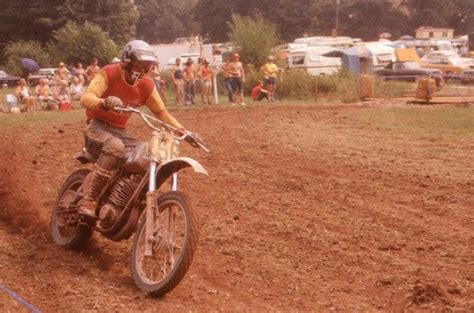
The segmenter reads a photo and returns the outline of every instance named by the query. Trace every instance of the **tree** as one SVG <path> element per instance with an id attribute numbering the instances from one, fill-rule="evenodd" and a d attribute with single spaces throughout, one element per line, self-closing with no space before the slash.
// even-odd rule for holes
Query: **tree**
<path id="1" fill-rule="evenodd" d="M 50 66 L 50 58 L 47 52 L 42 48 L 41 43 L 34 41 L 19 41 L 17 42 L 10 42 L 6 45 L 5 50 L 5 54 L 6 60 L 5 64 L 8 70 L 11 74 L 18 75 L 22 75 L 21 58 L 30 58 L 34 60 L 42 67 L 46 67 Z"/>
<path id="2" fill-rule="evenodd" d="M 54 37 L 52 41 L 48 43 L 47 48 L 56 64 L 61 61 L 68 63 L 74 62 L 75 63 L 79 62 L 87 64 L 94 57 L 98 58 L 101 63 L 110 63 L 113 58 L 120 55 L 120 50 L 110 38 L 108 34 L 102 30 L 99 26 L 92 23 L 86 22 L 82 25 L 71 22 L 59 30 L 54 32 Z"/>
<path id="3" fill-rule="evenodd" d="M 81 25 L 85 22 L 91 22 L 101 27 L 103 31 L 108 32 L 111 39 L 115 41 L 118 45 L 122 46 L 131 39 L 135 37 L 135 26 L 138 19 L 138 13 L 134 5 L 128 0 L 64 0 L 62 5 L 59 9 L 64 22 L 69 21 L 73 21 Z"/>
<path id="4" fill-rule="evenodd" d="M 272 48 L 276 46 L 279 40 L 276 31 L 276 26 L 266 21 L 261 17 L 252 18 L 246 17 L 242 17 L 238 15 L 233 15 L 231 24 L 229 22 L 230 32 L 228 36 L 234 47 L 237 47 L 243 63 L 252 64 L 257 68 L 264 64 Z"/>
<path id="5" fill-rule="evenodd" d="M 137 25 L 137 37 L 150 43 L 165 42 L 174 40 L 177 37 L 188 35 L 184 21 L 189 18 L 189 10 L 187 5 L 175 0 L 137 0 L 135 2 L 140 16 Z"/>

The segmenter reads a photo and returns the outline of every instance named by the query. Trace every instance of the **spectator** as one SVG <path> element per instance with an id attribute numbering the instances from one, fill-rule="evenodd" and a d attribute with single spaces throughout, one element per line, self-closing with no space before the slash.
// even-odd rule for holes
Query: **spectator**
<path id="1" fill-rule="evenodd" d="M 227 67 L 229 73 L 231 77 L 231 82 L 233 93 L 236 91 L 239 93 L 240 103 L 243 107 L 245 105 L 243 97 L 243 84 L 245 81 L 245 74 L 242 63 L 240 61 L 240 57 L 238 53 L 234 53 L 231 57 L 231 61 Z M 235 98 L 233 95 L 232 99 L 233 99 L 232 105 L 235 106 Z"/>
<path id="2" fill-rule="evenodd" d="M 72 77 L 76 76 L 76 68 L 74 64 L 75 63 L 70 63 L 67 69 L 68 69 L 69 72 L 71 76 L 70 79 L 72 79 Z"/>
<path id="3" fill-rule="evenodd" d="M 61 103 L 71 103 L 71 94 L 69 89 L 68 84 L 66 80 L 61 80 L 58 87 L 56 95 L 56 100 Z"/>
<path id="4" fill-rule="evenodd" d="M 72 78 L 72 83 L 69 88 L 72 101 L 73 100 L 80 100 L 80 98 L 85 91 L 85 89 L 84 87 L 77 76 L 76 76 Z"/>
<path id="5" fill-rule="evenodd" d="M 270 101 L 268 95 L 268 91 L 264 89 L 263 88 L 263 83 L 260 79 L 251 91 L 251 96 L 254 101 L 260 101 L 264 99 L 265 99 L 268 101 Z"/>
<path id="6" fill-rule="evenodd" d="M 98 64 L 98 60 L 97 58 L 93 58 L 91 61 L 90 65 L 86 68 L 85 73 L 87 77 L 87 78 L 90 82 L 99 72 L 101 68 L 100 67 Z"/>
<path id="7" fill-rule="evenodd" d="M 204 104 L 206 103 L 210 105 L 211 103 L 210 99 L 210 95 L 212 87 L 212 80 L 213 74 L 210 68 L 209 69 L 209 64 L 210 64 L 208 60 L 204 59 L 201 67 L 198 73 L 198 77 L 199 77 L 202 83 L 201 82 L 202 101 Z"/>
<path id="8" fill-rule="evenodd" d="M 224 81 L 226 90 L 228 94 L 229 100 L 230 103 L 234 103 L 235 101 L 233 97 L 233 92 L 232 87 L 231 76 L 229 72 L 229 60 L 227 59 L 225 59 L 222 66 L 223 76 Z"/>
<path id="9" fill-rule="evenodd" d="M 71 74 L 67 68 L 66 68 L 64 63 L 62 62 L 60 62 L 57 70 L 61 75 L 62 79 L 64 79 L 69 80 L 71 75 Z"/>
<path id="10" fill-rule="evenodd" d="M 165 104 L 166 104 L 166 93 L 165 95 L 166 88 L 166 84 L 164 80 L 162 80 L 159 71 L 159 62 L 157 61 L 150 69 L 147 74 L 152 79 L 159 94 Z"/>
<path id="11" fill-rule="evenodd" d="M 279 70 L 278 66 L 273 62 L 274 58 L 273 56 L 269 56 L 268 59 L 267 63 L 263 65 L 259 70 L 263 73 L 264 77 L 265 86 L 268 91 L 268 97 L 270 102 L 274 102 L 275 100 L 274 96 L 276 87 L 276 81 Z"/>
<path id="12" fill-rule="evenodd" d="M 85 71 L 84 71 L 82 63 L 77 63 L 76 68 L 76 75 L 79 79 L 80 84 L 84 85 L 85 81 Z"/>
<path id="13" fill-rule="evenodd" d="M 192 59 L 188 57 L 184 71 L 183 77 L 185 85 L 185 104 L 187 105 L 196 104 L 194 97 L 195 97 L 195 83 L 196 75 Z"/>
<path id="14" fill-rule="evenodd" d="M 34 97 L 30 95 L 29 89 L 24 78 L 19 79 L 19 84 L 16 89 L 15 94 L 18 98 L 21 104 L 25 107 L 25 112 L 29 112 L 33 111 L 34 105 Z"/>
<path id="15" fill-rule="evenodd" d="M 184 102 L 184 89 L 183 70 L 181 64 L 181 58 L 177 57 L 175 63 L 175 68 L 173 74 L 173 81 L 175 89 L 176 104 L 177 102 L 178 106 Z"/>
<path id="16" fill-rule="evenodd" d="M 50 88 L 47 83 L 47 79 L 40 79 L 40 84 L 36 86 L 35 90 L 35 94 L 37 98 L 40 102 L 43 109 L 53 109 L 56 107 L 55 106 Z"/>

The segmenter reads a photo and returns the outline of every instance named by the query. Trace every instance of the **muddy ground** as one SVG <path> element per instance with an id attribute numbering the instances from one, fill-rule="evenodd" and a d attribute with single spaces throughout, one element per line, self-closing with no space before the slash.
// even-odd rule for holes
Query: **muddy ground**
<path id="1" fill-rule="evenodd" d="M 83 115 L 66 119 L 53 118 L 46 123 L 35 123 L 19 128 L 2 130 L 0 137 L 0 282 L 44 312 L 93 310 L 110 311 L 311 311 L 474 311 L 474 141 L 472 135 L 446 136 L 399 129 L 395 120 L 388 120 L 383 128 L 369 119 L 356 118 L 368 110 L 387 110 L 387 105 L 375 107 L 366 104 L 309 106 L 297 105 L 197 109 L 173 111 L 174 115 L 188 128 L 200 133 L 212 151 L 208 154 L 185 146 L 182 153 L 200 161 L 210 173 L 209 179 L 186 171 L 181 188 L 192 198 L 200 217 L 201 233 L 197 254 L 186 277 L 172 293 L 157 299 L 143 294 L 135 287 L 129 270 L 131 240 L 119 243 L 110 242 L 96 234 L 88 248 L 81 252 L 66 251 L 54 246 L 48 232 L 49 212 L 59 187 L 70 172 L 80 166 L 71 158 L 82 146 Z M 0 290 L 0 311 L 22 311 L 24 307 Z M 137 118 L 133 118 L 130 131 L 144 140 L 149 131 Z M 437 110 L 439 107 L 424 107 L 420 110 Z"/>

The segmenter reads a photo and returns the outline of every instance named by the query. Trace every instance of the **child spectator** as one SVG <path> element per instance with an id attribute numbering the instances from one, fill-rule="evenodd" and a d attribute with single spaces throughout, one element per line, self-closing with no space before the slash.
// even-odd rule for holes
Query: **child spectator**
<path id="1" fill-rule="evenodd" d="M 269 103 L 270 101 L 268 95 L 268 91 L 264 89 L 263 88 L 263 83 L 260 79 L 255 86 L 253 88 L 251 92 L 251 96 L 254 101 L 261 101 L 262 99 L 266 99 Z"/>
<path id="2" fill-rule="evenodd" d="M 23 78 L 19 80 L 19 84 L 15 92 L 16 95 L 20 101 L 21 104 L 24 105 L 25 109 L 26 112 L 30 112 L 33 111 L 34 103 L 34 97 L 30 95 L 29 89 L 24 78 Z"/>

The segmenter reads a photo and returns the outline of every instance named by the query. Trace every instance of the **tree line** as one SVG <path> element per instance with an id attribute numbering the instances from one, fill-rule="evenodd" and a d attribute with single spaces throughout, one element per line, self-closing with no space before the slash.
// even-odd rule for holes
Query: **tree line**
<path id="1" fill-rule="evenodd" d="M 5 65 L 19 49 L 18 44 L 32 48 L 38 55 L 45 51 L 50 55 L 73 60 L 68 55 L 64 56 L 64 49 L 72 49 L 75 53 L 80 52 L 80 58 L 84 61 L 93 54 L 101 53 L 100 57 L 105 58 L 117 53 L 117 49 L 132 38 L 142 39 L 152 44 L 172 42 L 175 38 L 198 34 L 208 37 L 214 42 L 229 42 L 233 16 L 240 16 L 272 24 L 280 42 L 287 42 L 302 36 L 305 32 L 311 35 L 329 35 L 335 26 L 336 8 L 338 12 L 338 34 L 369 40 L 376 40 L 381 32 L 390 32 L 394 39 L 406 34 L 413 35 L 415 28 L 422 26 L 447 27 L 454 28 L 456 34 L 465 34 L 474 28 L 474 0 L 452 0 L 448 2 L 444 0 L 402 0 L 399 6 L 394 7 L 391 1 L 377 0 L 339 0 L 339 7 L 336 0 L 235 0 L 229 1 L 213 0 L 23 0 L 7 0 L 0 13 L 0 54 Z M 84 32 L 89 35 L 90 42 L 82 41 L 80 37 Z M 65 40 L 64 36 L 73 36 L 78 42 Z M 80 44 L 85 47 L 75 47 Z"/>

